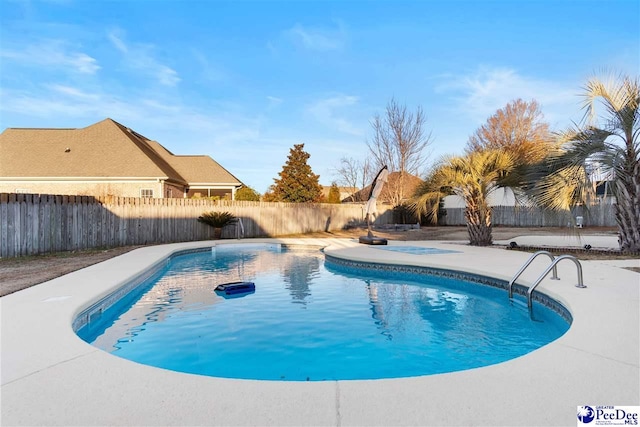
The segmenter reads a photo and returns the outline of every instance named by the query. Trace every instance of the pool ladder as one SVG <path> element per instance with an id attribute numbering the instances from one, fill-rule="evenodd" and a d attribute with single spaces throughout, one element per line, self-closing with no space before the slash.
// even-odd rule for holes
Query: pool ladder
<path id="1" fill-rule="evenodd" d="M 230 222 L 235 226 L 235 230 L 236 238 L 240 239 L 244 238 L 245 232 L 243 223 L 241 218 L 240 217 L 236 217 Z"/>
<path id="2" fill-rule="evenodd" d="M 557 264 L 564 259 L 570 259 L 575 263 L 577 268 L 578 282 L 575 286 L 579 288 L 586 288 L 583 282 L 583 277 L 581 264 L 577 258 L 571 255 L 561 255 L 556 258 L 554 255 L 547 251 L 538 251 L 533 254 L 514 276 L 508 284 L 508 296 L 511 300 L 513 296 L 513 286 L 515 282 L 531 263 L 534 259 L 540 255 L 545 255 L 549 256 L 552 262 L 534 283 L 527 291 L 527 304 L 530 311 L 532 308 L 532 295 L 534 290 L 551 271 L 553 271 L 552 280 L 559 280 L 557 273 Z"/>

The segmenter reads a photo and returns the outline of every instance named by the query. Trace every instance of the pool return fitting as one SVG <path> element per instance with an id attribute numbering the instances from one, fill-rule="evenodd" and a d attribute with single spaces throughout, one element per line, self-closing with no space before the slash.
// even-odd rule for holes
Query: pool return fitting
<path id="1" fill-rule="evenodd" d="M 581 264 L 577 258 L 571 255 L 561 255 L 556 258 L 554 255 L 547 251 L 538 251 L 533 254 L 514 276 L 508 284 L 508 296 L 511 300 L 513 296 L 513 286 L 515 282 L 537 256 L 541 255 L 545 255 L 549 256 L 552 262 L 534 283 L 527 291 L 527 302 L 529 310 L 532 311 L 532 294 L 534 290 L 551 271 L 553 271 L 552 280 L 559 280 L 557 273 L 557 264 L 564 259 L 570 259 L 576 264 L 577 270 L 578 282 L 575 286 L 579 288 L 586 288 L 583 282 L 583 277 Z"/>

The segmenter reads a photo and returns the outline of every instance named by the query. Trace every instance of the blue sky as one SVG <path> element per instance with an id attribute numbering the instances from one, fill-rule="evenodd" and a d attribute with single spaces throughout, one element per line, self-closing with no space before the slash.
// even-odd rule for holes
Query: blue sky
<path id="1" fill-rule="evenodd" d="M 337 178 L 335 171 L 341 157 L 366 158 L 371 117 L 382 112 L 391 96 L 412 110 L 421 105 L 427 117 L 427 129 L 432 132 L 431 161 L 444 154 L 461 154 L 468 138 L 490 115 L 513 99 L 537 100 L 552 128 L 560 129 L 581 118 L 579 91 L 586 79 L 603 68 L 637 76 L 640 72 L 640 0 L 579 1 L 345 1 L 335 2 L 297 1 L 65 1 L 2 1 L 0 8 L 0 127 L 83 127 L 109 117 L 160 143 L 176 154 L 209 154 L 242 181 L 262 193 L 274 182 L 293 144 L 302 143 L 311 156 L 309 162 L 325 186 Z"/>

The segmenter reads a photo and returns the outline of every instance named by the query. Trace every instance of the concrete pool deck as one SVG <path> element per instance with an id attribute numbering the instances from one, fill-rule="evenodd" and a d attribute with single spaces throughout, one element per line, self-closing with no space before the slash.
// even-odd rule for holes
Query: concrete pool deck
<path id="1" fill-rule="evenodd" d="M 582 261 L 586 289 L 576 289 L 576 266 L 569 262 L 558 264 L 559 281 L 544 280 L 538 289 L 562 303 L 573 315 L 573 324 L 567 333 L 556 341 L 522 357 L 496 365 L 454 373 L 410 378 L 363 381 L 291 382 L 235 380 L 184 374 L 134 363 L 103 352 L 77 338 L 70 325 L 80 311 L 175 251 L 238 241 L 214 241 L 155 246 L 142 248 L 50 281 L 0 298 L 1 326 L 1 425 L 404 425 L 574 425 L 578 405 L 640 405 L 640 275 L 603 261 Z M 248 239 L 241 242 L 273 242 L 326 246 L 328 255 L 353 260 L 452 269 L 509 280 L 531 254 L 494 248 L 477 248 L 450 242 L 388 242 L 397 246 L 418 246 L 454 250 L 460 253 L 416 255 L 361 245 L 351 239 Z M 548 260 L 540 256 L 518 282 L 530 285 L 548 264 Z M 640 260 L 631 260 L 630 266 L 640 266 Z"/>

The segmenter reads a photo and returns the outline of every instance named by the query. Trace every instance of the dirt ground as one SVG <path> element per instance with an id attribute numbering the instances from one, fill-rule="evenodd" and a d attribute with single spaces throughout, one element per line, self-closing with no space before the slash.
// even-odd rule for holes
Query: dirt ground
<path id="1" fill-rule="evenodd" d="M 135 249 L 140 246 L 128 246 L 117 248 L 60 253 L 16 258 L 0 259 L 0 297 L 69 273 L 76 270 L 95 264 Z M 374 230 L 376 236 L 398 241 L 419 240 L 430 240 L 463 241 L 468 240 L 466 227 L 424 227 L 418 230 L 399 231 L 387 230 Z M 530 235 L 569 235 L 573 231 L 566 228 L 524 228 L 496 227 L 493 231 L 493 240 L 508 240 L 517 236 Z M 311 238 L 326 237 L 338 237 L 355 238 L 367 234 L 365 229 L 352 229 L 329 232 L 315 233 L 294 236 Z M 608 259 L 615 258 L 624 259 L 630 256 L 597 253 L 589 254 L 583 252 L 575 255 L 580 259 Z M 616 234 L 616 228 L 593 228 L 583 232 L 587 234 Z M 503 249 L 503 245 L 493 247 Z"/>
<path id="2" fill-rule="evenodd" d="M 97 250 L 76 251 L 25 257 L 0 259 L 0 297 L 61 276 L 120 255 L 140 246 L 127 246 L 116 248 Z"/>

